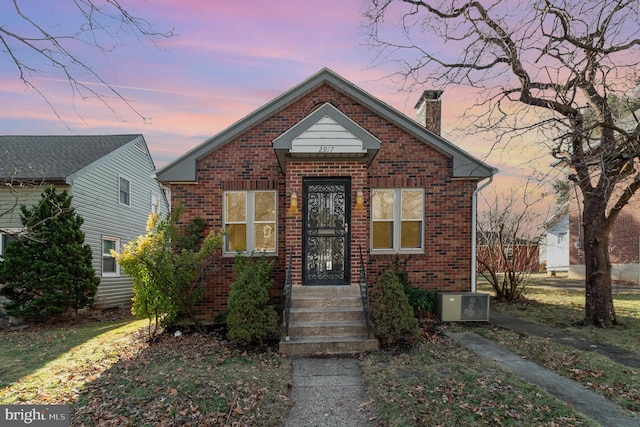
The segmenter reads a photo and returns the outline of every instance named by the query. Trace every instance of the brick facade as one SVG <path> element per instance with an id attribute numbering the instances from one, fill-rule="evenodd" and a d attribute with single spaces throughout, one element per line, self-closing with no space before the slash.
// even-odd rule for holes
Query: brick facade
<path id="1" fill-rule="evenodd" d="M 612 279 L 622 281 L 640 283 L 640 197 L 634 196 L 622 210 L 613 225 L 609 235 L 609 254 L 612 267 Z M 569 276 L 575 279 L 583 279 L 585 274 L 585 265 L 582 237 L 582 230 L 583 224 L 581 219 L 582 201 L 581 196 L 578 204 L 572 188 L 569 206 L 569 237 L 568 241 L 570 261 Z M 617 199 L 614 194 L 612 201 Z"/>
<path id="2" fill-rule="evenodd" d="M 289 249 L 293 251 L 292 275 L 294 287 L 302 285 L 302 214 L 295 215 L 287 214 L 291 195 L 295 190 L 301 212 L 303 205 L 303 179 L 313 177 L 350 178 L 351 221 L 349 229 L 351 250 L 350 281 L 356 285 L 359 275 L 361 246 L 370 284 L 374 283 L 378 275 L 398 260 L 405 263 L 411 284 L 424 288 L 448 291 L 469 291 L 471 280 L 472 195 L 479 179 L 452 179 L 452 158 L 433 148 L 409 132 L 382 117 L 370 108 L 332 85 L 324 83 L 289 103 L 197 160 L 197 183 L 170 183 L 173 205 L 183 204 L 184 208 L 183 222 L 187 222 L 198 216 L 206 221 L 209 230 L 223 227 L 223 192 L 229 190 L 273 189 L 277 191 L 277 253 L 274 273 L 275 285 L 270 291 L 276 305 L 281 303 L 281 289 L 284 282 Z M 311 113 L 318 106 L 326 103 L 331 104 L 380 141 L 380 148 L 372 161 L 358 158 L 289 158 L 283 171 L 279 164 L 272 145 L 275 139 Z M 373 188 L 420 188 L 425 190 L 424 223 L 424 253 L 408 255 L 374 255 L 370 253 L 370 195 Z M 226 309 L 228 291 L 233 279 L 233 258 L 219 256 L 219 266 L 207 277 L 207 291 L 200 307 L 205 317 L 209 319 Z M 357 191 L 364 193 L 364 209 L 355 209 Z"/>

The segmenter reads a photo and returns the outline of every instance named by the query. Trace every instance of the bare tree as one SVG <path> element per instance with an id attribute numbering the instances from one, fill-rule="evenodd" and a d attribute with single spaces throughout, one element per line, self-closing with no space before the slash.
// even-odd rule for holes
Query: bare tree
<path id="1" fill-rule="evenodd" d="M 480 193 L 486 207 L 480 212 L 478 222 L 478 239 L 477 252 L 478 272 L 491 284 L 498 300 L 509 301 L 521 299 L 527 281 L 532 273 L 539 270 L 539 246 L 541 235 L 540 220 L 544 215 L 533 208 L 543 199 L 528 191 L 528 183 L 521 190 L 511 189 L 508 194 L 494 194 L 492 199 L 488 200 L 485 195 Z"/>
<path id="2" fill-rule="evenodd" d="M 69 0 L 63 4 L 57 2 L 55 8 L 67 7 L 70 16 L 64 17 L 70 21 L 77 22 L 78 27 L 58 25 L 54 22 L 41 22 L 24 10 L 21 0 L 12 0 L 12 6 L 5 5 L 5 18 L 11 14 L 15 14 L 9 23 L 0 24 L 0 55 L 15 66 L 15 75 L 26 87 L 39 95 L 49 106 L 57 117 L 62 120 L 58 110 L 36 81 L 36 77 L 59 78 L 67 80 L 74 101 L 77 96 L 83 99 L 92 98 L 97 99 L 117 117 L 115 103 L 119 102 L 143 120 L 146 120 L 142 113 L 136 110 L 130 101 L 94 67 L 89 59 L 82 59 L 80 50 L 88 46 L 100 52 L 107 54 L 117 47 L 118 40 L 126 34 L 147 40 L 156 45 L 160 40 L 173 36 L 173 30 L 166 32 L 157 32 L 149 21 L 130 14 L 118 0 Z"/>
<path id="3" fill-rule="evenodd" d="M 605 326 L 617 324 L 611 289 L 611 265 L 608 252 L 610 229 L 621 211 L 640 186 L 640 177 L 636 169 L 640 153 L 640 122 L 630 106 L 622 104 L 625 115 L 612 113 L 610 98 L 615 94 L 619 99 L 634 99 L 638 85 L 637 67 L 640 62 L 640 2 L 636 0 L 595 1 L 539 0 L 532 2 L 494 2 L 486 6 L 477 1 L 461 1 L 371 0 L 371 8 L 367 11 L 371 40 L 380 50 L 379 62 L 398 61 L 398 74 L 406 85 L 429 85 L 441 88 L 454 84 L 477 88 L 480 100 L 472 107 L 473 117 L 468 113 L 467 122 L 481 130 L 494 131 L 497 139 L 532 133 L 541 143 L 540 150 L 547 151 L 572 170 L 569 178 L 581 189 L 586 277 L 585 323 Z M 404 33 L 404 38 L 394 40 L 387 37 L 385 18 L 391 23 L 399 22 Z"/>

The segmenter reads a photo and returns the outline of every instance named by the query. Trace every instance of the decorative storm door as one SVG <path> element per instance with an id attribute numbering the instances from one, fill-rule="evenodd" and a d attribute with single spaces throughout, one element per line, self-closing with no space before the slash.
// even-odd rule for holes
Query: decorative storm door
<path id="1" fill-rule="evenodd" d="M 349 285 L 350 254 L 349 247 L 349 233 L 350 181 L 346 179 L 311 179 L 303 181 L 304 200 L 303 229 L 303 279 L 305 285 Z"/>

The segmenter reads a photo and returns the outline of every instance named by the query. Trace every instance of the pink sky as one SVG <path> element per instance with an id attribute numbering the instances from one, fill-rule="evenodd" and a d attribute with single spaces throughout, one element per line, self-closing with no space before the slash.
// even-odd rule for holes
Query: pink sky
<path id="1" fill-rule="evenodd" d="M 176 34 L 159 48 L 129 36 L 121 41 L 115 50 L 106 55 L 80 46 L 80 57 L 91 62 L 108 82 L 118 88 L 139 112 L 150 120 L 146 123 L 122 105 L 114 101 L 118 117 L 94 99 L 74 98 L 67 81 L 49 73 L 33 80 L 56 108 L 64 122 L 56 117 L 49 106 L 34 91 L 26 90 L 6 56 L 0 55 L 0 97 L 5 108 L 0 109 L 0 127 L 2 134 L 104 134 L 143 133 L 157 167 L 169 162 L 325 67 L 329 68 L 410 117 L 415 117 L 413 107 L 421 93 L 401 93 L 399 84 L 386 77 L 393 68 L 371 67 L 376 51 L 367 45 L 362 11 L 367 2 L 363 0 L 328 0 L 320 1 L 282 0 L 268 1 L 184 0 L 180 2 L 169 0 L 123 1 L 123 5 L 135 15 L 142 16 L 162 30 L 174 28 Z M 450 134 L 465 107 L 471 104 L 473 98 L 462 89 L 448 89 L 443 96 L 443 136 L 455 142 L 463 149 L 505 172 L 498 180 L 510 185 L 526 167 L 508 159 L 509 155 L 490 153 L 491 141 L 469 138 L 465 141 L 454 139 Z M 35 8 L 26 11 L 52 27 L 66 25 L 70 15 L 60 2 L 23 2 Z M 8 28 L 19 28 L 9 1 L 0 6 L 0 15 Z"/>

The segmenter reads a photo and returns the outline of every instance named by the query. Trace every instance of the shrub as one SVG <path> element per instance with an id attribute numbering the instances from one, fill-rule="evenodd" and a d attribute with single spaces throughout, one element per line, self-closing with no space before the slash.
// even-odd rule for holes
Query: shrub
<path id="1" fill-rule="evenodd" d="M 421 312 L 423 312 L 435 314 L 436 308 L 437 290 L 433 290 L 431 291 L 411 286 L 408 275 L 405 269 L 408 259 L 403 262 L 402 263 L 397 255 L 392 266 L 394 273 L 398 278 L 403 287 L 404 291 L 408 298 L 409 304 L 413 307 L 416 317 Z"/>
<path id="2" fill-rule="evenodd" d="M 371 315 L 374 325 L 374 332 L 383 347 L 404 346 L 411 346 L 419 342 L 421 335 L 418 321 L 414 315 L 413 309 L 409 303 L 408 298 L 398 277 L 393 271 L 385 271 L 374 284 L 371 293 Z"/>
<path id="3" fill-rule="evenodd" d="M 435 313 L 436 311 L 437 290 L 427 290 L 409 286 L 404 288 L 405 294 L 407 295 L 409 304 L 411 305 L 416 315 L 420 312 Z"/>
<path id="4" fill-rule="evenodd" d="M 40 202 L 29 209 L 24 204 L 21 208 L 21 220 L 26 232 L 20 236 L 18 241 L 9 244 L 0 267 L 2 280 L 6 284 L 0 289 L 0 293 L 11 300 L 4 305 L 9 315 L 41 320 L 61 315 L 70 309 L 77 311 L 92 304 L 100 281 L 92 266 L 92 251 L 90 246 L 84 243 L 85 235 L 81 228 L 83 220 L 71 206 L 72 197 L 65 191 L 57 193 L 55 188 L 50 187 L 43 192 Z"/>
<path id="5" fill-rule="evenodd" d="M 234 271 L 236 278 L 230 289 L 228 304 L 227 329 L 227 337 L 233 343 L 240 346 L 262 346 L 270 341 L 279 338 L 279 317 L 274 307 L 269 304 L 268 288 L 274 283 L 270 276 L 274 262 L 268 262 L 264 256 L 256 260 L 238 254 L 235 260 Z"/>
<path id="6" fill-rule="evenodd" d="M 195 306 L 201 299 L 205 284 L 201 279 L 205 270 L 212 265 L 211 257 L 222 245 L 223 234 L 212 231 L 203 238 L 204 224 L 198 217 L 188 225 L 186 231 L 181 230 L 177 225 L 183 209 L 178 207 L 161 220 L 158 214 L 151 212 L 147 224 L 147 233 L 126 244 L 120 253 L 113 253 L 125 273 L 132 277 L 134 294 L 132 312 L 139 318 L 149 318 L 149 336 L 154 337 L 159 325 L 172 326 L 185 317 L 192 321 L 198 329 L 202 330 L 195 315 Z M 151 323 L 156 322 L 153 329 Z"/>

